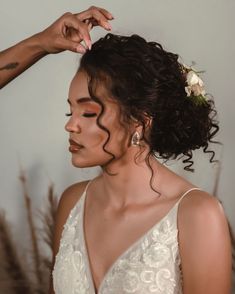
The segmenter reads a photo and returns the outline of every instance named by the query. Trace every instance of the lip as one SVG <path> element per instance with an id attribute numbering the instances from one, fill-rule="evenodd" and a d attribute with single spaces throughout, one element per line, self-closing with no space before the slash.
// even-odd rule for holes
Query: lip
<path id="1" fill-rule="evenodd" d="M 83 148 L 84 146 L 79 144 L 73 140 L 71 139 L 69 139 L 70 146 L 72 146 L 78 148 Z"/>
<path id="2" fill-rule="evenodd" d="M 83 148 L 85 147 L 81 145 L 74 141 L 75 140 L 69 139 L 70 146 L 69 147 L 69 151 L 72 153 L 76 153 L 78 152 Z"/>

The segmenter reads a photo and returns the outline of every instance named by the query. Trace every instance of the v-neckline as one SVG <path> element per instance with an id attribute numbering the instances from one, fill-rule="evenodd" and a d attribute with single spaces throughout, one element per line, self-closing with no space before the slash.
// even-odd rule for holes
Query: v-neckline
<path id="1" fill-rule="evenodd" d="M 82 237 L 84 244 L 85 257 L 87 261 L 88 273 L 90 278 L 94 293 L 99 294 L 102 287 L 108 275 L 116 265 L 120 259 L 124 257 L 129 251 L 140 243 L 147 235 L 151 233 L 153 229 L 159 225 L 173 210 L 184 196 L 193 190 L 200 190 L 199 188 L 195 187 L 192 188 L 183 193 L 168 212 L 156 223 L 151 227 L 141 236 L 133 243 L 124 250 L 114 261 L 108 269 L 104 275 L 97 289 L 96 288 L 90 265 L 89 255 L 87 243 L 85 235 L 85 228 L 84 224 L 85 216 L 85 207 L 86 203 L 87 189 L 92 180 L 90 180 L 87 185 L 83 193 L 83 197 L 81 215 L 81 219 Z"/>

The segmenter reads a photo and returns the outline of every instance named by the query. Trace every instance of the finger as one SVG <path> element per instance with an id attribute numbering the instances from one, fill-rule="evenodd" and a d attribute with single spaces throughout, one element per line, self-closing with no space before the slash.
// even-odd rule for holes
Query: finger
<path id="1" fill-rule="evenodd" d="M 76 50 L 76 52 L 83 54 L 87 51 L 86 50 L 82 44 L 78 44 Z"/>
<path id="2" fill-rule="evenodd" d="M 93 6 L 90 7 L 90 8 L 86 10 L 79 13 L 77 13 L 77 17 L 78 15 L 79 19 L 84 20 L 84 19 L 89 17 L 89 18 L 91 17 L 93 12 L 95 11 L 99 11 L 105 18 L 110 20 L 114 19 L 113 15 L 108 11 L 105 9 L 99 7 Z"/>
<path id="3" fill-rule="evenodd" d="M 64 20 L 64 25 L 68 27 L 71 27 L 77 30 L 79 35 L 81 38 L 82 40 L 83 38 L 86 44 L 89 49 L 91 48 L 91 41 L 87 25 L 76 18 L 77 17 L 73 15 L 68 17 Z"/>
<path id="4" fill-rule="evenodd" d="M 82 38 L 77 30 L 73 28 L 67 28 L 67 32 L 65 38 L 68 40 L 70 40 L 74 42 L 80 43 L 82 40 Z"/>
<path id="5" fill-rule="evenodd" d="M 77 18 L 83 21 L 86 19 L 91 19 L 91 18 L 95 19 L 100 26 L 107 30 L 111 30 L 112 28 L 106 17 L 97 9 L 93 7 L 88 10 L 83 12 L 81 16 L 80 12 L 79 14 L 75 14 Z"/>
<path id="6" fill-rule="evenodd" d="M 90 33 L 90 31 L 93 27 L 94 26 L 92 22 L 88 19 L 87 19 L 84 21 L 87 25 L 88 30 Z"/>
<path id="7" fill-rule="evenodd" d="M 58 47 L 62 49 L 71 51 L 73 52 L 80 53 L 84 54 L 86 52 L 86 48 L 81 44 L 76 42 L 70 41 L 63 38 L 61 38 L 57 40 Z"/>
<path id="8" fill-rule="evenodd" d="M 90 18 L 83 21 L 87 24 L 90 23 L 94 26 L 97 26 L 98 24 L 98 23 L 94 18 Z"/>
<path id="9" fill-rule="evenodd" d="M 103 15 L 107 17 L 107 18 L 111 20 L 114 19 L 113 13 L 112 15 L 110 12 L 103 8 L 97 7 L 96 7 L 102 14 L 103 12 Z"/>
<path id="10" fill-rule="evenodd" d="M 89 32 L 93 27 L 93 24 L 91 23 L 89 23 L 88 28 Z"/>
<path id="11" fill-rule="evenodd" d="M 105 20 L 101 19 L 98 19 L 98 20 L 94 18 L 90 18 L 86 19 L 85 21 L 83 21 L 84 23 L 87 19 L 90 23 L 92 23 L 93 26 L 98 26 L 98 25 L 102 27 L 106 30 L 110 31 L 112 28 L 109 22 Z"/>

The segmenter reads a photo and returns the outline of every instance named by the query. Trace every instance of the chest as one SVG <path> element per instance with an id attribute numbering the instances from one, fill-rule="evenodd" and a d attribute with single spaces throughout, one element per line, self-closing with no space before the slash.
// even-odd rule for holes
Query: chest
<path id="1" fill-rule="evenodd" d="M 84 208 L 84 197 L 72 211 L 65 225 L 60 244 L 60 248 L 56 258 L 53 273 L 53 281 L 55 292 L 59 294 L 68 293 L 74 293 L 75 289 L 77 293 L 84 293 L 101 294 L 108 293 L 112 294 L 121 293 L 151 293 L 155 292 L 160 293 L 182 293 L 174 291 L 180 287 L 183 282 L 179 280 L 182 275 L 180 269 L 180 257 L 178 249 L 176 218 L 178 205 L 175 203 L 159 214 L 153 213 L 151 209 L 143 211 L 137 210 L 131 214 L 125 214 L 121 215 L 117 214 L 111 215 L 93 210 L 92 206 L 85 211 Z"/>
<path id="2" fill-rule="evenodd" d="M 150 229 L 161 221 L 170 211 L 176 200 L 165 202 L 164 203 L 142 207 L 135 207 L 127 211 L 108 213 L 106 212 L 96 205 L 87 202 L 84 207 L 85 211 L 84 216 L 84 230 L 86 245 L 87 248 L 91 271 L 94 283 L 97 290 L 105 275 L 120 257 L 145 235 L 147 234 Z"/>

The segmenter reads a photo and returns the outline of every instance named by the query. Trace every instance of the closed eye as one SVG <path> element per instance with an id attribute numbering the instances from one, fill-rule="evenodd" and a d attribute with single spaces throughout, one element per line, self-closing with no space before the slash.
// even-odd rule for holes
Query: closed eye
<path id="1" fill-rule="evenodd" d="M 96 113 L 84 113 L 83 116 L 86 117 L 93 117 L 97 115 Z"/>
<path id="2" fill-rule="evenodd" d="M 86 117 L 93 117 L 97 115 L 96 113 L 84 113 L 83 116 Z M 73 113 L 67 113 L 64 115 L 69 116 L 73 115 L 71 114 Z"/>

